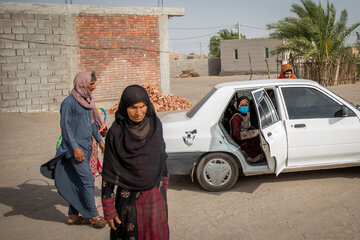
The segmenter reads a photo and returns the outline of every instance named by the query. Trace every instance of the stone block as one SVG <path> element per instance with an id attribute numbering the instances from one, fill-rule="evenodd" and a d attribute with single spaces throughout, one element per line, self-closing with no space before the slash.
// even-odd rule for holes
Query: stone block
<path id="1" fill-rule="evenodd" d="M 9 89 L 8 87 L 9 91 L 7 92 L 11 93 L 15 93 L 16 91 L 16 86 L 18 85 L 13 85 L 15 84 L 11 85 L 8 85 Z"/>
<path id="2" fill-rule="evenodd" d="M 12 107 L 17 105 L 16 102 L 18 100 L 15 99 L 11 99 L 13 100 L 8 100 L 9 107 Z"/>
<path id="3" fill-rule="evenodd" d="M 66 96 L 57 96 L 52 98 L 54 98 L 54 102 L 59 104 L 62 103 L 62 102 L 65 98 L 68 94 L 69 95 L 68 93 Z"/>
<path id="4" fill-rule="evenodd" d="M 6 34 L 11 34 L 11 27 L 10 26 L 8 27 L 3 27 L 3 33 Z"/>
<path id="5" fill-rule="evenodd" d="M 18 92 L 19 98 L 22 99 L 26 98 L 26 92 Z"/>
<path id="6" fill-rule="evenodd" d="M 8 86 L 0 86 L 0 93 L 3 93 L 8 92 Z"/>
<path id="7" fill-rule="evenodd" d="M 14 49 L 1 49 L 0 52 L 0 56 L 4 57 L 9 56 L 16 56 L 16 53 Z"/>
<path id="8" fill-rule="evenodd" d="M 16 72 L 16 76 L 19 77 L 30 77 L 31 75 L 31 70 L 17 70 Z"/>
<path id="9" fill-rule="evenodd" d="M 12 33 L 15 34 L 27 34 L 28 32 L 26 27 L 12 27 Z"/>
<path id="10" fill-rule="evenodd" d="M 39 72 L 39 76 L 51 76 L 52 74 L 52 70 L 50 69 L 40 69 Z"/>
<path id="11" fill-rule="evenodd" d="M 49 83 L 45 84 L 40 84 L 39 86 L 39 90 L 43 91 L 44 90 L 55 90 L 55 85 L 57 84 L 53 83 Z"/>
<path id="12" fill-rule="evenodd" d="M 15 78 L 4 78 L 6 79 L 1 79 L 1 84 L 4 85 L 10 85 L 17 84 L 17 79 Z"/>
<path id="13" fill-rule="evenodd" d="M 55 27 L 52 29 L 52 33 L 56 34 L 63 35 L 66 33 L 65 28 Z"/>
<path id="14" fill-rule="evenodd" d="M 48 83 L 48 77 L 46 76 L 41 76 L 40 78 L 41 80 L 41 84 L 46 83 Z"/>
<path id="15" fill-rule="evenodd" d="M 45 41 L 46 39 L 44 34 L 28 34 L 30 35 L 25 35 L 24 38 L 24 40 L 29 41 Z"/>
<path id="16" fill-rule="evenodd" d="M 38 76 L 34 76 L 32 77 L 26 77 L 26 84 L 35 84 L 40 83 L 40 77 Z"/>
<path id="17" fill-rule="evenodd" d="M 11 40 L 15 40 L 15 36 L 17 35 L 14 34 L 3 34 L 1 35 L 2 39 Z"/>
<path id="18" fill-rule="evenodd" d="M 26 49 L 24 50 L 25 56 L 35 56 L 40 54 L 40 50 L 35 48 L 28 48 L 30 49 Z"/>
<path id="19" fill-rule="evenodd" d="M 68 74 L 68 70 L 66 69 L 57 69 L 53 72 L 55 72 L 55 75 L 67 75 Z"/>
<path id="20" fill-rule="evenodd" d="M 35 91 L 37 92 L 27 92 L 27 98 L 32 98 L 30 99 L 36 98 L 40 98 L 41 96 L 41 92 L 39 91 Z"/>
<path id="21" fill-rule="evenodd" d="M 25 70 L 25 63 L 18 63 L 17 66 L 17 70 Z M 21 57 L 21 59 L 22 59 L 22 58 Z"/>
<path id="22" fill-rule="evenodd" d="M 8 78 L 14 79 L 15 78 L 17 78 L 16 75 L 16 71 L 9 71 L 7 72 Z"/>
<path id="23" fill-rule="evenodd" d="M 24 84 L 22 85 L 18 85 L 16 86 L 16 90 L 20 92 L 27 91 L 31 91 L 32 89 L 31 90 L 31 85 Z"/>
<path id="24" fill-rule="evenodd" d="M 10 13 L 10 18 L 13 19 L 26 19 L 26 13 L 17 12 L 15 13 Z"/>
<path id="25" fill-rule="evenodd" d="M 17 65 L 15 64 L 2 64 L 1 67 L 2 71 L 16 71 L 17 69 Z"/>
<path id="26" fill-rule="evenodd" d="M 48 34 L 50 33 L 50 29 L 47 27 L 36 27 L 35 30 L 35 34 Z"/>
<path id="27" fill-rule="evenodd" d="M 24 56 L 24 50 L 22 49 L 16 49 L 16 55 L 19 56 Z"/>
<path id="28" fill-rule="evenodd" d="M 29 63 L 30 61 L 30 57 L 26 56 L 27 57 L 23 57 L 23 62 L 25 63 Z"/>
<path id="29" fill-rule="evenodd" d="M 26 113 L 27 111 L 27 106 L 19 106 L 19 112 L 22 113 Z"/>
<path id="30" fill-rule="evenodd" d="M 19 41 L 23 41 L 24 39 L 24 35 L 21 35 L 17 34 L 16 36 L 15 34 L 15 39 Z"/>
<path id="31" fill-rule="evenodd" d="M 46 50 L 46 54 L 51 55 L 60 55 L 60 48 L 51 48 L 53 49 L 48 49 Z"/>
<path id="32" fill-rule="evenodd" d="M 49 107 L 49 111 L 58 112 L 60 109 L 60 105 L 58 104 L 50 104 Z"/>
<path id="33" fill-rule="evenodd" d="M 48 96 L 48 91 L 47 90 L 43 90 L 42 92 L 41 90 L 41 97 L 43 98 L 47 98 Z"/>
<path id="34" fill-rule="evenodd" d="M 17 84 L 25 84 L 25 78 L 17 78 Z"/>
<path id="35" fill-rule="evenodd" d="M 50 14 L 34 14 L 34 19 L 39 20 L 50 20 L 52 19 L 52 15 Z"/>
<path id="36" fill-rule="evenodd" d="M 53 34 L 48 34 L 50 35 L 46 35 L 46 41 L 50 42 L 54 42 L 57 43 L 61 40 L 60 39 L 59 35 Z"/>
<path id="37" fill-rule="evenodd" d="M 9 107 L 9 102 L 7 101 L 0 101 L 0 108 L 5 108 Z"/>
<path id="38" fill-rule="evenodd" d="M 48 77 L 48 82 L 51 83 L 61 83 L 61 78 L 58 76 L 51 76 L 53 77 Z"/>
<path id="39" fill-rule="evenodd" d="M 12 64 L 22 63 L 22 58 L 21 56 L 17 56 L 15 57 L 7 57 L 7 63 Z"/>
<path id="40" fill-rule="evenodd" d="M 49 90 L 48 93 L 49 97 L 63 96 L 62 95 L 62 90 Z"/>
<path id="41" fill-rule="evenodd" d="M 8 74 L 8 72 L 2 71 L 0 71 L 0 79 L 7 78 Z"/>
<path id="42" fill-rule="evenodd" d="M 23 20 L 23 26 L 26 27 L 30 27 L 34 28 L 37 27 L 37 21 L 35 20 Z"/>
<path id="43" fill-rule="evenodd" d="M 40 97 L 36 97 L 31 99 L 32 100 L 32 104 L 35 105 L 39 105 L 40 103 Z"/>
<path id="44" fill-rule="evenodd" d="M 3 93 L 2 96 L 3 100 L 7 100 L 16 99 L 18 98 L 18 93 L 14 92 L 16 93 Z"/>
<path id="45" fill-rule="evenodd" d="M 31 86 L 31 91 L 38 91 L 39 89 L 39 85 L 34 84 L 32 85 Z"/>
<path id="46" fill-rule="evenodd" d="M 14 48 L 13 47 L 13 42 L 5 42 L 5 48 L 10 49 Z"/>
<path id="47" fill-rule="evenodd" d="M 31 105 L 31 99 L 30 99 L 24 98 L 26 99 L 17 99 L 17 106 Z"/>
<path id="48" fill-rule="evenodd" d="M 40 62 L 38 63 L 43 62 L 44 62 L 44 56 L 30 56 L 30 62 L 34 63 L 35 62 Z"/>
<path id="49" fill-rule="evenodd" d="M 25 69 L 30 70 L 35 70 L 39 69 L 40 64 L 38 63 L 25 63 Z"/>
<path id="50" fill-rule="evenodd" d="M 57 83 L 55 89 L 58 90 L 62 90 L 69 89 L 69 83 L 67 82 L 60 82 L 62 83 Z"/>
<path id="51" fill-rule="evenodd" d="M 56 20 L 51 20 L 53 21 L 44 21 L 44 26 L 47 27 L 60 27 L 60 22 Z"/>
<path id="52" fill-rule="evenodd" d="M 26 42 L 14 42 L 13 45 L 14 48 L 17 49 L 27 49 L 29 46 L 30 45 Z"/>
<path id="53" fill-rule="evenodd" d="M 10 26 L 15 26 L 15 24 L 13 20 L 7 19 L 0 19 L 0 25 L 1 27 Z"/>
<path id="54" fill-rule="evenodd" d="M 49 105 L 47 104 L 45 105 L 41 105 L 41 110 L 44 111 L 49 111 Z"/>
<path id="55" fill-rule="evenodd" d="M 31 105 L 27 106 L 27 111 L 30 112 L 41 112 L 41 105 Z"/>
<path id="56" fill-rule="evenodd" d="M 46 97 L 44 98 L 40 98 L 40 104 L 49 104 L 54 103 L 54 99 L 51 97 Z"/>

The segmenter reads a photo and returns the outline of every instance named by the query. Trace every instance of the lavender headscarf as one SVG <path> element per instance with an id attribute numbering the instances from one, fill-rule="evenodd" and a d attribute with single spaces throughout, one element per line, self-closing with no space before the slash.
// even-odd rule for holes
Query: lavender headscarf
<path id="1" fill-rule="evenodd" d="M 91 72 L 85 71 L 81 72 L 79 72 L 76 76 L 74 80 L 74 87 L 71 92 L 70 94 L 74 96 L 74 97 L 81 106 L 87 109 L 91 109 L 92 110 L 91 117 L 91 122 L 93 123 L 95 122 L 99 129 L 102 125 L 102 120 L 100 115 L 95 105 L 95 102 L 91 93 L 88 89 L 87 87 L 90 83 L 91 79 Z"/>

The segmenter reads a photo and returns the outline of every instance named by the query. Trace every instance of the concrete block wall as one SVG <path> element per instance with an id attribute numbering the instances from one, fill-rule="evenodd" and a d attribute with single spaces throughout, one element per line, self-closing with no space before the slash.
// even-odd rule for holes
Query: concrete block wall
<path id="1" fill-rule="evenodd" d="M 0 13 L 0 68 L 1 72 L 0 77 L 0 112 L 28 112 L 53 111 L 59 109 L 59 104 L 69 92 L 68 50 L 66 43 L 66 23 L 67 19 L 65 15 L 45 14 L 33 14 L 17 12 L 13 13 Z"/>
<path id="2" fill-rule="evenodd" d="M 116 7 L 109 7 L 77 5 L 0 2 L 0 112 L 25 112 L 58 111 L 61 103 L 73 87 L 73 79 L 78 72 L 84 70 L 91 70 L 96 72 L 98 77 L 97 89 L 93 92 L 97 103 L 104 103 L 103 107 L 118 102 L 124 88 L 128 85 L 149 83 L 160 86 L 164 93 L 169 92 L 170 79 L 169 74 L 168 18 L 185 15 L 185 9 L 179 8 Z"/>
<path id="3" fill-rule="evenodd" d="M 114 100 L 118 101 L 123 90 L 127 85 L 134 84 L 143 84 L 148 83 L 156 86 L 160 86 L 160 74 L 159 28 L 159 24 L 158 16 L 154 15 L 141 16 L 135 15 L 117 15 L 81 14 L 76 17 L 77 32 L 79 44 L 79 70 L 91 70 L 95 71 L 98 78 L 97 89 L 93 92 L 94 97 L 97 102 Z"/>

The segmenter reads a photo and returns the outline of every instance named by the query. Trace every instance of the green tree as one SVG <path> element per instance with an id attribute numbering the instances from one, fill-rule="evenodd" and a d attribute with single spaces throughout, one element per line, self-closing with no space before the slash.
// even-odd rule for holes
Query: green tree
<path id="1" fill-rule="evenodd" d="M 276 48 L 272 53 L 280 53 L 291 52 L 294 58 L 299 58 L 319 64 L 326 67 L 331 63 L 339 64 L 340 60 L 347 56 L 348 51 L 345 45 L 345 41 L 349 36 L 360 24 L 360 22 L 347 27 L 348 14 L 346 10 L 341 11 L 340 17 L 336 21 L 336 10 L 333 4 L 327 3 L 326 9 L 323 8 L 320 2 L 317 6 L 312 0 L 300 0 L 302 6 L 298 4 L 293 4 L 291 10 L 298 17 L 287 17 L 276 23 L 267 25 L 268 30 L 274 30 L 269 36 L 284 40 L 284 43 Z M 328 79 L 327 75 L 328 69 L 322 69 L 325 75 L 325 79 Z"/>
<path id="2" fill-rule="evenodd" d="M 217 33 L 217 35 L 211 37 L 209 43 L 209 55 L 212 57 L 220 57 L 220 41 L 223 40 L 238 39 L 238 34 L 237 32 L 233 32 L 233 30 L 223 29 Z M 244 39 L 246 38 L 245 35 L 240 34 L 240 39 Z"/>

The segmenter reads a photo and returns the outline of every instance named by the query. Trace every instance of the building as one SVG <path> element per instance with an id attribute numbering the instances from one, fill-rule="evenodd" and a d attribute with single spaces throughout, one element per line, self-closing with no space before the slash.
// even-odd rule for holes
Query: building
<path id="1" fill-rule="evenodd" d="M 24 112 L 57 111 L 62 101 L 69 93 L 73 86 L 73 80 L 77 72 L 85 70 L 91 70 L 96 72 L 98 79 L 97 88 L 94 94 L 95 99 L 98 104 L 104 102 L 118 102 L 123 89 L 130 84 L 142 84 L 146 83 L 161 87 L 163 93 L 170 93 L 169 47 L 168 30 L 168 18 L 176 16 L 184 16 L 186 11 L 182 8 L 117 7 L 109 7 L 77 5 L 41 4 L 0 2 L 0 112 Z"/>
<path id="2" fill-rule="evenodd" d="M 224 40 L 220 41 L 221 63 L 221 68 L 220 75 L 247 74 L 251 72 L 255 74 L 257 73 L 262 74 L 267 73 L 269 68 L 271 73 L 277 72 L 280 69 L 282 57 L 276 55 L 272 56 L 271 51 L 277 46 L 282 44 L 282 40 L 267 38 L 262 39 L 246 39 Z"/>

